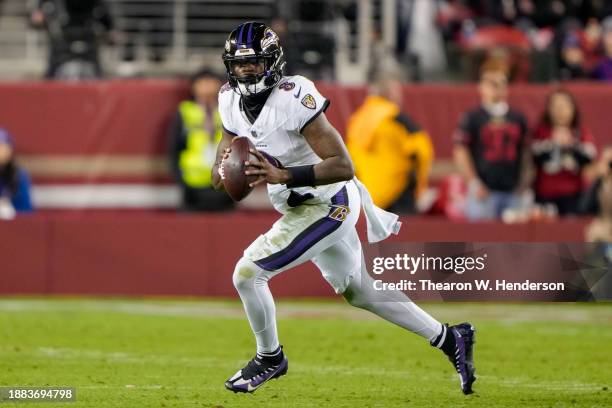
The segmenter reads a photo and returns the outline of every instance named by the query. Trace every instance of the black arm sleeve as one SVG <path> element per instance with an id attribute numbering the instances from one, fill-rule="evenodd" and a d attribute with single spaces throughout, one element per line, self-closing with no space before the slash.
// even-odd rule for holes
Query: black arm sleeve
<path id="1" fill-rule="evenodd" d="M 575 159 L 579 164 L 582 167 L 592 162 L 592 158 L 587 155 L 581 150 L 579 146 L 574 146 L 570 148 L 571 152 L 571 153 Z"/>
<path id="2" fill-rule="evenodd" d="M 551 159 L 551 152 L 549 151 L 542 151 L 544 152 L 533 153 L 532 151 L 533 162 L 534 160 L 535 165 L 540 166 L 544 165 L 543 164 Z"/>
<path id="3" fill-rule="evenodd" d="M 474 136 L 475 128 L 474 124 L 473 115 L 468 112 L 461 118 L 459 123 L 453 134 L 452 138 L 454 143 L 460 145 L 468 146 L 474 142 Z"/>

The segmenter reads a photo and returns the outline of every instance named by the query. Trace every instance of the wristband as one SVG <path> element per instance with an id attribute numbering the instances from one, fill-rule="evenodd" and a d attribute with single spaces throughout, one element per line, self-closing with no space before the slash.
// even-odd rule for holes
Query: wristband
<path id="1" fill-rule="evenodd" d="M 315 182 L 314 165 L 307 165 L 303 166 L 298 166 L 286 168 L 291 172 L 292 176 L 292 182 L 287 183 L 287 187 L 291 188 L 298 187 L 311 186 L 315 186 Z"/>

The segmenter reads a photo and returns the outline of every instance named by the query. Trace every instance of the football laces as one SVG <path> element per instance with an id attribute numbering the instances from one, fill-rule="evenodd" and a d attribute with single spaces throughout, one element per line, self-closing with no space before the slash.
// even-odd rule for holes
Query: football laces
<path id="1" fill-rule="evenodd" d="M 225 180 L 224 167 L 224 163 L 225 159 L 222 159 L 219 166 L 218 167 L 218 173 L 222 180 Z"/>

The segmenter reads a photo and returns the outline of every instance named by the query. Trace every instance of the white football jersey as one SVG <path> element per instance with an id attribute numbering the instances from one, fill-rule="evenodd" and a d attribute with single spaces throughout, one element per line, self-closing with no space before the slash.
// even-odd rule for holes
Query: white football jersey
<path id="1" fill-rule="evenodd" d="M 273 89 L 255 122 L 251 123 L 241 109 L 240 100 L 241 96 L 227 84 L 222 87 L 219 93 L 219 111 L 225 130 L 234 135 L 248 137 L 258 150 L 274 157 L 285 167 L 316 164 L 323 161 L 311 148 L 301 133 L 306 126 L 328 107 L 329 101 L 319 93 L 312 81 L 302 76 L 285 76 Z M 268 194 L 275 209 L 282 213 L 291 207 L 286 202 L 292 190 L 300 194 L 312 194 L 313 198 L 304 202 L 306 204 L 313 204 L 325 202 L 335 195 L 346 182 L 319 186 L 288 189 L 284 184 L 268 185 Z"/>

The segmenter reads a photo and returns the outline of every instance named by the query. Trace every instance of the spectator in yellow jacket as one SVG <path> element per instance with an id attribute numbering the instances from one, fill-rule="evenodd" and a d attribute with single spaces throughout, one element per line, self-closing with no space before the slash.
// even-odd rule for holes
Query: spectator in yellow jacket
<path id="1" fill-rule="evenodd" d="M 415 213 L 417 200 L 420 194 L 426 190 L 433 156 L 433 149 L 429 135 L 401 111 L 402 98 L 401 83 L 393 79 L 380 79 L 373 85 L 366 100 L 350 118 L 347 131 L 347 146 L 354 162 L 357 177 L 365 184 L 377 206 L 397 213 Z"/>

